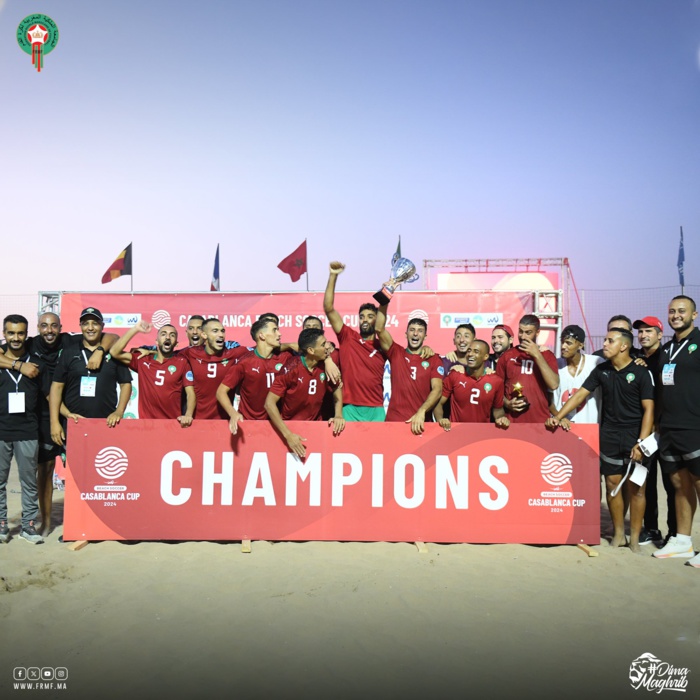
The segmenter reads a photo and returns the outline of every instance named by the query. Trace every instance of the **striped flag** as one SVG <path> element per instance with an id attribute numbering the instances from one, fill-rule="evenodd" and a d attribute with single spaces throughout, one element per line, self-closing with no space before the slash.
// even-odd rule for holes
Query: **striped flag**
<path id="1" fill-rule="evenodd" d="M 213 274 L 212 278 L 210 291 L 220 291 L 220 284 L 219 261 L 219 243 L 217 246 L 215 260 Z"/>
<path id="2" fill-rule="evenodd" d="M 132 244 L 130 243 L 117 257 L 115 261 L 110 266 L 102 277 L 102 283 L 106 284 L 123 275 L 132 275 Z"/>

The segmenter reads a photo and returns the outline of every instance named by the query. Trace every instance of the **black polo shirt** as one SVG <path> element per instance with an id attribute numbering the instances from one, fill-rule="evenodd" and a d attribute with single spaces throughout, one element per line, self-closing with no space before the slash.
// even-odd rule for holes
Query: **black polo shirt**
<path id="1" fill-rule="evenodd" d="M 664 345 L 660 352 L 658 381 L 662 385 L 661 392 L 662 404 L 660 422 L 660 429 L 689 429 L 700 430 L 700 329 L 694 328 L 688 336 L 679 343 L 675 338 Z M 673 385 L 663 385 L 662 379 L 663 367 L 667 364 L 675 365 Z"/>
<path id="2" fill-rule="evenodd" d="M 623 429 L 640 426 L 644 411 L 642 406 L 641 400 L 654 400 L 654 386 L 653 379 L 648 369 L 631 362 L 621 370 L 616 370 L 609 360 L 596 366 L 583 384 L 583 388 L 592 393 L 596 388 L 601 387 L 602 397 L 602 410 L 601 425 L 609 429 L 621 428 Z"/>
<path id="3" fill-rule="evenodd" d="M 107 354 L 98 370 L 88 370 L 86 365 L 93 352 L 85 347 L 82 342 L 71 346 L 60 355 L 52 380 L 64 384 L 63 402 L 70 411 L 87 418 L 105 418 L 115 411 L 118 403 L 118 384 L 131 383 L 131 374 L 128 368 Z M 96 377 L 95 396 L 81 396 L 81 379 Z"/>
<path id="4" fill-rule="evenodd" d="M 41 359 L 34 355 L 27 353 L 21 358 L 21 362 L 32 362 L 38 364 L 40 368 L 40 373 L 37 378 L 31 379 L 23 375 L 18 371 L 7 369 L 0 370 L 0 440 L 7 442 L 38 439 L 39 419 L 41 402 L 44 401 L 50 387 L 50 382 L 44 372 L 44 368 Z M 24 394 L 24 413 L 10 413 L 10 394 Z"/>

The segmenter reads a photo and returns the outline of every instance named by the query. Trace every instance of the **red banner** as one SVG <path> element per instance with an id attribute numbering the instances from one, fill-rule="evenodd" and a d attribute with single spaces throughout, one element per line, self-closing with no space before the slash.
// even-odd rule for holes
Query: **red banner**
<path id="1" fill-rule="evenodd" d="M 191 315 L 218 318 L 226 329 L 226 338 L 247 346 L 251 344 L 250 326 L 262 313 L 273 312 L 279 315 L 283 342 L 296 342 L 304 319 L 308 314 L 320 317 L 326 326 L 330 341 L 336 339 L 323 313 L 323 292 L 256 294 L 249 293 L 151 294 L 147 293 L 127 294 L 64 293 L 61 298 L 61 318 L 64 330 L 79 332 L 79 316 L 83 308 L 94 306 L 102 312 L 105 320 L 105 330 L 121 334 L 142 318 L 153 323 L 157 329 L 168 322 L 180 330 L 179 346 L 187 345 L 184 330 Z M 403 340 L 409 317 L 421 317 L 428 323 L 427 344 L 442 355 L 454 350 L 453 339 L 455 328 L 462 323 L 471 323 L 477 331 L 477 337 L 490 343 L 492 327 L 504 323 L 517 330 L 519 318 L 534 311 L 534 294 L 510 291 L 478 292 L 400 292 L 395 294 L 390 305 L 387 327 L 398 343 Z M 373 301 L 371 292 L 337 292 L 334 304 L 349 328 L 359 329 L 358 312 L 360 304 Z M 148 336 L 138 336 L 138 342 L 155 343 L 156 330 Z M 543 333 L 539 342 L 553 342 Z"/>
<path id="2" fill-rule="evenodd" d="M 84 419 L 68 430 L 69 477 L 66 484 L 64 530 L 65 540 L 231 540 L 254 539 L 279 540 L 412 541 L 487 543 L 600 543 L 600 508 L 597 425 L 576 426 L 571 433 L 546 431 L 542 425 L 512 425 L 506 432 L 488 424 L 454 424 L 450 433 L 431 423 L 421 437 L 412 435 L 408 426 L 400 423 L 351 423 L 335 438 L 325 423 L 290 422 L 290 428 L 307 439 L 307 459 L 301 463 L 267 422 L 244 422 L 238 436 L 231 436 L 224 421 L 198 421 L 184 430 L 175 421 L 127 420 L 110 430 L 103 421 Z"/>

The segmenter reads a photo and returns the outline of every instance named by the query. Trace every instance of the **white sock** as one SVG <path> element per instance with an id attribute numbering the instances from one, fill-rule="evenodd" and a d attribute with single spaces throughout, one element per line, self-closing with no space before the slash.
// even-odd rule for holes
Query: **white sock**
<path id="1" fill-rule="evenodd" d="M 690 546 L 692 544 L 692 540 L 690 535 L 686 535 L 678 534 L 677 533 L 676 538 L 679 544 L 688 545 Z"/>

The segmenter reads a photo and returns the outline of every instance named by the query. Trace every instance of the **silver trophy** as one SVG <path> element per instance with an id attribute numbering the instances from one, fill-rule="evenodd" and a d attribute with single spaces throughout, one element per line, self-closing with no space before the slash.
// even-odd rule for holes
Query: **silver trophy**
<path id="1" fill-rule="evenodd" d="M 400 284 L 408 280 L 414 276 L 416 271 L 414 263 L 406 258 L 399 258 L 392 264 L 391 276 L 390 280 L 372 297 L 381 305 L 388 304 L 394 293 Z"/>

